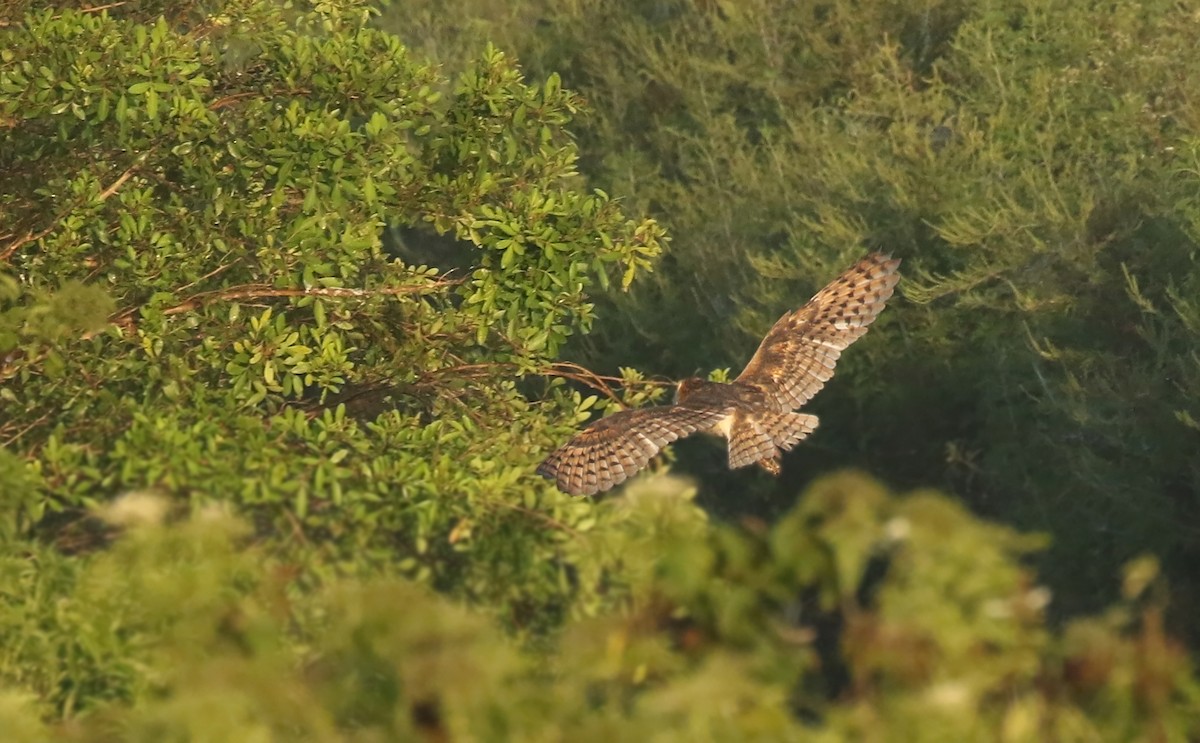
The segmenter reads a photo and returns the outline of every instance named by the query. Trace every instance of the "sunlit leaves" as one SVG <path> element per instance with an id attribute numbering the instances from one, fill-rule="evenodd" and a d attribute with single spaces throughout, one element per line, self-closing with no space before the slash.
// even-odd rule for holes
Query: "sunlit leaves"
<path id="1" fill-rule="evenodd" d="M 631 219 L 608 197 L 583 190 L 575 175 L 576 147 L 565 128 L 581 103 L 555 80 L 527 82 L 510 57 L 482 45 L 473 68 L 452 82 L 434 64 L 413 58 L 396 37 L 365 24 L 365 4 L 328 2 L 310 12 L 286 12 L 275 2 L 250 2 L 213 10 L 204 23 L 177 25 L 134 9 L 106 13 L 40 12 L 21 25 L 0 27 L 6 61 L 0 68 L 0 134 L 15 177 L 0 191 L 12 277 L 4 280 L 0 435 L 29 461 L 37 489 L 16 523 L 21 530 L 57 533 L 40 515 L 76 511 L 130 489 L 152 488 L 195 507 L 222 502 L 251 516 L 258 534 L 314 576 L 395 571 L 487 606 L 508 626 L 532 633 L 558 622 L 576 599 L 559 546 L 575 528 L 599 528 L 590 504 L 561 498 L 530 472 L 548 447 L 571 429 L 575 398 L 556 384 L 545 385 L 545 404 L 528 401 L 544 390 L 516 388 L 554 360 L 564 342 L 592 321 L 588 291 L 611 276 L 640 274 L 657 254 L 662 232 L 652 221 Z M 413 257 L 391 235 L 401 228 L 434 245 Z M 457 266 L 441 254 L 456 241 L 467 257 Z"/>

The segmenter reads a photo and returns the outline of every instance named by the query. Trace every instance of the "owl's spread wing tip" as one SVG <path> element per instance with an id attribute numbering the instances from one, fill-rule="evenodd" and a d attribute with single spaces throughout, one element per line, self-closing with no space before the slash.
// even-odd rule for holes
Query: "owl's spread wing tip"
<path id="1" fill-rule="evenodd" d="M 558 490 L 569 495 L 579 496 L 588 494 L 571 483 L 570 478 L 560 471 L 558 458 L 559 452 L 556 451 L 536 468 L 535 473 L 549 480 L 553 481 Z"/>
<path id="2" fill-rule="evenodd" d="M 893 294 L 900 277 L 898 270 L 901 260 L 881 252 L 874 252 L 865 256 L 818 292 L 802 307 L 786 314 L 772 327 L 737 380 L 763 387 L 782 409 L 795 410 L 814 396 L 832 376 L 840 353 L 867 331 Z"/>
<path id="3" fill-rule="evenodd" d="M 588 496 L 611 489 L 644 468 L 662 447 L 694 432 L 711 427 L 724 415 L 723 409 L 703 409 L 670 405 L 623 411 L 594 422 L 545 459 L 536 470 L 538 474 L 553 480 L 561 491 L 574 496 Z"/>
<path id="4" fill-rule="evenodd" d="M 899 280 L 899 276 L 895 275 L 902 262 L 902 258 L 894 258 L 889 253 L 875 252 L 866 256 L 844 274 L 851 274 L 857 271 L 863 271 L 868 279 L 875 280 L 886 278 L 888 283 L 893 285 Z"/>

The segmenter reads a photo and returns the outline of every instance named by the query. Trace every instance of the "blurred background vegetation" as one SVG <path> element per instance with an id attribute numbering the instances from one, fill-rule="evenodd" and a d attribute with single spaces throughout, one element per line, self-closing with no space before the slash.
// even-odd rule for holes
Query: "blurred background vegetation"
<path id="1" fill-rule="evenodd" d="M 0 722 L 6 740 L 749 740 L 1193 740 L 1200 737 L 1200 689 L 1187 650 L 1200 644 L 1200 262 L 1200 16 L 1185 3 L 603 0 L 119 3 L 101 6 L 14 0 L 0 5 Z M 780 480 L 725 470 L 723 452 L 703 439 L 678 445 L 672 469 L 689 480 L 651 475 L 600 501 L 570 500 L 530 474 L 538 460 L 599 409 L 661 399 L 661 380 L 740 367 L 771 322 L 869 249 L 904 258 L 902 291 L 810 409 L 823 417 L 819 435 L 788 457 Z"/>

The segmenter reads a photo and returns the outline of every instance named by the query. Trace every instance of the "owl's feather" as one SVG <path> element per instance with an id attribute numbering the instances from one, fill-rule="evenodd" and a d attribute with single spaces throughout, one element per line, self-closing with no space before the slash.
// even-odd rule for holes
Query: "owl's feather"
<path id="1" fill-rule="evenodd" d="M 572 495 L 590 495 L 612 488 L 640 470 L 667 444 L 696 432 L 710 429 L 732 412 L 731 408 L 694 408 L 684 405 L 670 405 L 623 411 L 601 419 L 590 425 L 549 456 L 537 469 L 538 474 L 554 479 L 561 490 Z"/>
<path id="2" fill-rule="evenodd" d="M 817 428 L 817 417 L 793 412 L 813 397 L 832 376 L 840 353 L 865 333 L 893 293 L 899 278 L 899 260 L 877 253 L 864 258 L 816 294 L 802 308 L 786 314 L 775 323 L 740 376 L 729 385 L 688 379 L 681 385 L 678 404 L 618 412 L 591 424 L 552 454 L 539 467 L 537 473 L 555 480 L 560 489 L 572 495 L 590 495 L 612 488 L 640 470 L 667 444 L 696 432 L 713 432 L 728 438 L 729 466 L 735 468 L 757 463 L 773 474 L 779 474 L 779 450 L 787 451 Z"/>
<path id="3" fill-rule="evenodd" d="M 812 297 L 803 307 L 780 318 L 770 330 L 745 368 L 735 381 L 758 386 L 766 392 L 778 410 L 795 410 L 811 399 L 833 375 L 835 366 L 842 352 L 863 334 L 882 310 L 900 278 L 897 271 L 900 261 L 881 254 L 873 254 L 866 257 Z"/>

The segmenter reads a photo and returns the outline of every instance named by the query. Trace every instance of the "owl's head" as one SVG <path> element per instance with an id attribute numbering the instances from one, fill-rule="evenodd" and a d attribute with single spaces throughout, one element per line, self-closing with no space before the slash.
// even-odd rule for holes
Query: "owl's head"
<path id="1" fill-rule="evenodd" d="M 711 384 L 710 382 L 698 377 L 690 377 L 678 383 L 676 390 L 674 402 L 677 404 L 683 401 L 700 389 Z"/>

